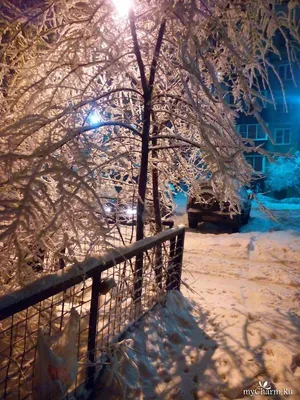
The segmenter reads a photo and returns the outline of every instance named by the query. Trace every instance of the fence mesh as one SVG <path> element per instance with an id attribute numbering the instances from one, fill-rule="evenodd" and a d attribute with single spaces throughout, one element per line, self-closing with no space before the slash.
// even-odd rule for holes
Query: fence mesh
<path id="1" fill-rule="evenodd" d="M 161 234 L 157 242 L 154 238 L 146 239 L 139 249 L 137 243 L 122 251 L 122 257 L 117 260 L 113 257 L 104 263 L 99 262 L 97 266 L 89 274 L 90 278 L 83 274 L 80 282 L 70 286 L 70 282 L 65 281 L 63 290 L 47 298 L 43 298 L 43 290 L 40 291 L 41 300 L 19 312 L 2 319 L 0 328 L 0 399 L 32 399 L 32 387 L 38 330 L 42 327 L 45 334 L 54 337 L 58 337 L 70 315 L 71 310 L 75 309 L 80 315 L 80 325 L 77 341 L 79 368 L 76 380 L 68 393 L 80 392 L 85 387 L 90 387 L 100 366 L 95 367 L 88 363 L 98 361 L 113 342 L 117 340 L 118 336 L 139 317 L 150 309 L 156 302 L 162 298 L 167 290 L 179 289 L 184 229 L 173 229 Z M 141 274 L 136 269 L 142 257 L 143 262 Z M 16 305 L 23 301 L 16 296 Z M 142 288 L 138 291 L 138 297 L 136 287 Z M 0 317 L 1 313 L 1 297 L 0 299 Z"/>
<path id="2" fill-rule="evenodd" d="M 135 222 L 119 225 L 115 224 L 111 224 L 109 233 L 102 237 L 97 238 L 97 240 L 90 240 L 85 236 L 80 239 L 80 246 L 76 243 L 75 243 L 67 249 L 63 248 L 59 253 L 51 251 L 48 247 L 47 251 L 41 248 L 36 249 L 35 253 L 35 257 L 33 257 L 27 262 L 27 266 L 34 270 L 36 272 L 43 274 L 47 274 L 69 266 L 73 263 L 78 261 L 82 261 L 88 257 L 102 257 L 108 250 L 123 246 L 127 246 L 135 242 L 136 232 Z M 145 237 L 151 237 L 155 235 L 155 223 L 150 221 L 144 228 Z M 172 220 L 167 221 L 163 221 L 162 228 L 165 230 L 173 227 L 174 224 Z"/>

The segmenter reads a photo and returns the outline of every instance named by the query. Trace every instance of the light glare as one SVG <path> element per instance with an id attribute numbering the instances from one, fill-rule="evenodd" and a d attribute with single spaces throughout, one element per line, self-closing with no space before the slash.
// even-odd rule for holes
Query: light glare
<path id="1" fill-rule="evenodd" d="M 101 119 L 99 113 L 94 111 L 95 112 L 91 112 L 88 119 L 89 119 L 89 123 L 93 125 L 97 124 L 101 122 Z"/>
<path id="2" fill-rule="evenodd" d="M 138 212 L 134 209 L 130 208 L 126 210 L 126 214 L 129 216 L 136 215 L 137 213 Z"/>
<path id="3" fill-rule="evenodd" d="M 129 10 L 132 5 L 132 0 L 112 0 L 117 10 L 118 14 L 122 17 L 124 17 L 128 15 Z"/>

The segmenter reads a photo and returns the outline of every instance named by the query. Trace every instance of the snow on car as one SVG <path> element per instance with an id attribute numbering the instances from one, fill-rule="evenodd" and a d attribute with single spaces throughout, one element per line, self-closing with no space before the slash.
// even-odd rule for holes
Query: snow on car
<path id="1" fill-rule="evenodd" d="M 216 197 L 212 187 L 209 185 L 203 185 L 199 194 L 199 199 L 193 196 L 188 197 L 187 208 L 189 227 L 196 229 L 199 222 L 206 222 L 223 223 L 230 226 L 234 232 L 239 230 L 241 226 L 248 223 L 250 217 L 251 205 L 251 196 L 245 187 L 241 187 L 238 191 L 237 196 L 237 204 L 230 204 L 230 202 L 220 202 Z"/>

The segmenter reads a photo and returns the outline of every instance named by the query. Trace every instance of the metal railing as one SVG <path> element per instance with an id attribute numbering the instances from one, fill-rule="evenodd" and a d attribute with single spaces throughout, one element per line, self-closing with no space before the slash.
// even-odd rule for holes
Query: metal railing
<path id="1" fill-rule="evenodd" d="M 167 290 L 180 290 L 182 258 L 184 242 L 184 228 L 173 228 L 154 236 L 135 243 L 129 246 L 115 250 L 98 259 L 92 258 L 41 278 L 21 289 L 0 298 L 0 399 L 30 399 L 32 395 L 32 385 L 38 329 L 42 326 L 45 334 L 53 336 L 60 333 L 72 309 L 76 309 L 80 316 L 80 324 L 77 345 L 80 364 L 76 380 L 69 392 L 76 396 L 92 389 L 99 369 L 95 363 L 111 344 L 118 339 L 121 334 L 156 303 Z M 103 287 L 108 279 L 115 281 L 115 286 L 107 294 Z M 143 259 L 141 270 L 136 270 L 137 260 Z"/>

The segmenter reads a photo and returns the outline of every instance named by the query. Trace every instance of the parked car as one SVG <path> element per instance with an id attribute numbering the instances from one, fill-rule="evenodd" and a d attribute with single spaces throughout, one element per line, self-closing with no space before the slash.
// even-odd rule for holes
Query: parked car
<path id="1" fill-rule="evenodd" d="M 127 201 L 125 200 L 121 200 L 116 198 L 112 198 L 105 204 L 104 208 L 109 223 L 115 223 L 117 222 L 123 225 L 135 225 L 137 216 L 137 199 L 131 199 Z M 161 212 L 161 217 L 163 221 L 167 219 L 172 215 L 172 202 L 166 205 L 161 204 L 160 210 Z M 146 219 L 150 221 L 154 221 L 154 214 L 153 199 L 147 202 L 148 206 L 146 204 Z"/>
<path id="2" fill-rule="evenodd" d="M 231 227 L 233 232 L 237 232 L 243 224 L 248 223 L 250 217 L 251 205 L 251 200 L 252 196 L 249 192 L 246 187 L 241 187 L 238 193 L 240 213 L 234 212 L 229 202 L 221 203 L 215 197 L 212 187 L 210 185 L 206 185 L 201 188 L 201 200 L 199 201 L 194 197 L 188 197 L 187 208 L 189 227 L 196 229 L 199 222 L 206 222 L 223 223 Z"/>
<path id="3" fill-rule="evenodd" d="M 135 224 L 136 220 L 136 213 L 137 215 L 136 205 L 134 202 L 130 202 L 126 203 L 115 198 L 109 200 L 104 207 L 105 212 L 109 223 L 114 223 L 118 222 L 122 224 L 130 225 Z"/>

